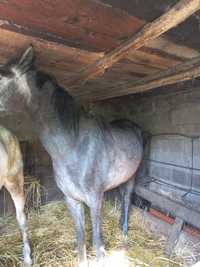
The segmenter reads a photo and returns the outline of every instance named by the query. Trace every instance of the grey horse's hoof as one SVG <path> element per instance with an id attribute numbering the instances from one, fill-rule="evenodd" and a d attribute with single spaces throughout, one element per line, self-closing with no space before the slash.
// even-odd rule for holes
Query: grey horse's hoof
<path id="1" fill-rule="evenodd" d="M 87 260 L 85 260 L 83 261 L 78 264 L 78 267 L 89 267 L 89 264 Z"/>
<path id="2" fill-rule="evenodd" d="M 102 259 L 106 256 L 106 252 L 104 246 L 102 246 L 96 251 L 96 255 L 97 259 Z"/>
<path id="3" fill-rule="evenodd" d="M 25 267 L 31 267 L 32 265 L 32 261 L 30 257 L 26 257 L 23 262 L 22 266 Z"/>

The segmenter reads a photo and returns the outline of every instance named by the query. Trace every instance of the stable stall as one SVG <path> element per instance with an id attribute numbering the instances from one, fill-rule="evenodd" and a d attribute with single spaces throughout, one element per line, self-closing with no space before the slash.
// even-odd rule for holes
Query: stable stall
<path id="1" fill-rule="evenodd" d="M 146 1 L 128 0 L 87 0 L 25 1 L 9 0 L 0 2 L 0 64 L 2 65 L 32 45 L 36 54 L 36 65 L 39 70 L 44 71 L 55 78 L 58 82 L 90 116 L 97 116 L 108 121 L 127 119 L 135 122 L 142 130 L 144 152 L 142 162 L 137 173 L 136 182 L 132 196 L 132 207 L 129 220 L 129 236 L 125 241 L 119 228 L 120 198 L 119 188 L 106 193 L 106 199 L 103 210 L 103 232 L 108 254 L 103 266 L 147 266 L 151 267 L 182 266 L 200 266 L 200 100 L 200 38 L 200 0 L 150 0 Z M 51 159 L 34 133 L 34 126 L 28 115 L 16 109 L 16 113 L 10 114 L 5 111 L 0 111 L 0 123 L 14 133 L 19 140 L 24 162 L 26 208 L 33 262 L 33 266 L 76 266 L 76 252 L 74 226 L 69 213 L 65 211 L 62 194 L 55 183 Z M 9 194 L 3 189 L 0 194 L 0 266 L 19 266 L 21 259 L 21 241 L 14 215 L 15 210 Z M 87 228 L 86 226 L 88 254 L 90 259 L 89 267 L 97 265 L 91 245 L 89 214 L 86 210 Z"/>

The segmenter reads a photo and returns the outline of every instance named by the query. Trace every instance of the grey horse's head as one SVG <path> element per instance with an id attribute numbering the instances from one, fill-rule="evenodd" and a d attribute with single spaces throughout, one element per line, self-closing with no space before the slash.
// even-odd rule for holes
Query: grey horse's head
<path id="1" fill-rule="evenodd" d="M 31 101 L 31 93 L 28 86 L 27 81 L 27 72 L 32 68 L 34 61 L 34 50 L 31 45 L 19 58 L 13 59 L 4 65 L 0 65 L 0 111 L 11 112 L 19 112 L 23 109 L 27 102 Z"/>

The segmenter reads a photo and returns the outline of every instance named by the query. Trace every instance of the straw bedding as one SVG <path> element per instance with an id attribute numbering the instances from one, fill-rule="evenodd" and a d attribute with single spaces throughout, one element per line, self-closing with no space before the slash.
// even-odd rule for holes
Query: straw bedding
<path id="1" fill-rule="evenodd" d="M 175 267 L 182 266 L 181 259 L 177 258 L 167 259 L 164 253 L 165 240 L 156 238 L 151 234 L 145 230 L 144 224 L 137 211 L 131 212 L 129 227 L 129 236 L 127 240 L 124 240 L 119 227 L 119 218 L 120 212 L 118 205 L 114 205 L 109 202 L 105 202 L 103 208 L 103 234 L 108 256 L 104 261 L 104 266 L 123 267 L 151 267 Z M 74 225 L 64 203 L 65 202 L 59 201 L 42 206 L 39 211 L 30 210 L 28 218 L 29 230 L 29 237 L 32 249 L 33 267 L 72 267 L 76 266 L 76 247 Z M 0 219 L 0 267 L 15 267 L 20 266 L 22 255 L 22 243 L 15 217 L 5 217 Z M 91 227 L 88 210 L 86 210 L 86 221 L 87 251 L 90 262 L 90 266 L 97 266 L 94 264 L 100 264 L 95 261 L 94 253 L 91 244 Z"/>

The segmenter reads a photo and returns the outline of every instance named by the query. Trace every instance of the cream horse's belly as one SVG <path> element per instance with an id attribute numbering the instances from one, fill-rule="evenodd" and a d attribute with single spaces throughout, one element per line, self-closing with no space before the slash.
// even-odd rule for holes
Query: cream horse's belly
<path id="1" fill-rule="evenodd" d="M 8 130 L 0 126 L 0 189 L 7 182 L 15 182 L 14 180 L 16 175 L 18 174 L 20 170 L 23 170 L 23 164 L 19 143 L 15 136 L 11 134 Z"/>
<path id="2" fill-rule="evenodd" d="M 6 150 L 5 149 L 4 144 L 3 146 L 0 142 L 0 190 L 1 188 L 4 184 L 4 182 L 8 174 L 8 155 Z"/>

